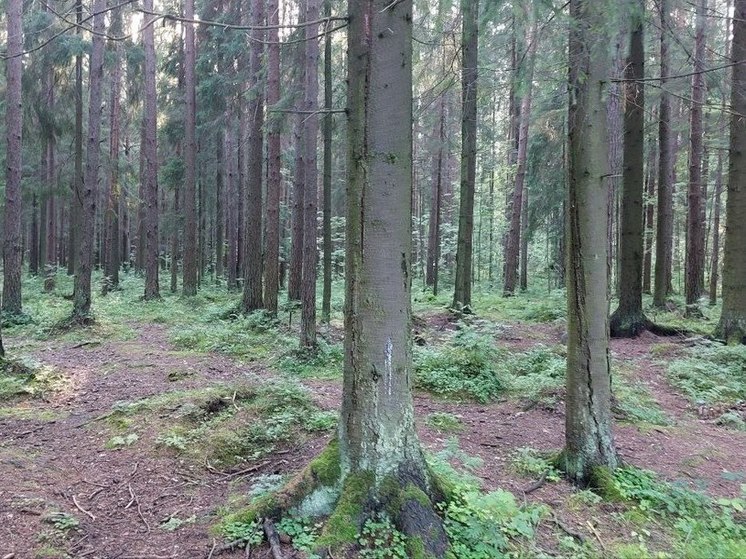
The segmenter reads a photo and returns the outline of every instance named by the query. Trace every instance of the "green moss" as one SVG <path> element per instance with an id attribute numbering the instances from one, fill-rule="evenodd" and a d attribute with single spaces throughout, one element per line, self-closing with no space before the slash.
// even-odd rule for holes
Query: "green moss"
<path id="1" fill-rule="evenodd" d="M 319 456 L 312 461 L 309 466 L 311 472 L 320 485 L 329 486 L 333 486 L 337 484 L 341 476 L 341 472 L 340 455 L 338 442 L 335 437 L 329 443 Z"/>
<path id="2" fill-rule="evenodd" d="M 609 468 L 604 466 L 597 466 L 592 469 L 591 475 L 590 484 L 604 499 L 611 501 L 625 501 L 624 497 L 620 491 L 614 477 L 613 471 Z"/>
<path id="3" fill-rule="evenodd" d="M 407 542 L 407 554 L 410 559 L 431 559 L 432 557 L 425 549 L 424 543 L 420 537 L 410 537 Z"/>
<path id="4" fill-rule="evenodd" d="M 369 499 L 370 490 L 375 481 L 373 473 L 365 471 L 349 474 L 345 480 L 339 500 L 334 510 L 328 519 L 318 543 L 320 549 L 343 550 L 354 545 L 362 525 L 363 513 Z"/>

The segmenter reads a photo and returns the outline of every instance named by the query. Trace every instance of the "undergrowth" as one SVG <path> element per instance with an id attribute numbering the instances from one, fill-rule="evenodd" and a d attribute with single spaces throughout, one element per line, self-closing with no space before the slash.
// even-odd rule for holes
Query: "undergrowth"
<path id="1" fill-rule="evenodd" d="M 677 387 L 693 402 L 706 405 L 733 404 L 746 399 L 746 346 L 714 346 L 696 347 L 689 350 L 685 358 L 675 360 L 668 365 L 668 374 L 671 382 Z"/>

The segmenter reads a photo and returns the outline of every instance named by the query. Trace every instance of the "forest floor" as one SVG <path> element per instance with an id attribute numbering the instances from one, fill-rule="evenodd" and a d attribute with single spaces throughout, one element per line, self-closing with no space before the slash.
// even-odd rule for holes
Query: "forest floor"
<path id="1" fill-rule="evenodd" d="M 15 394 L 0 400 L 0 558 L 78 557 L 112 559 L 246 557 L 246 549 L 224 550 L 221 546 L 232 537 L 214 528 L 226 515 L 245 506 L 261 486 L 271 486 L 301 468 L 327 444 L 332 435 L 341 398 L 340 322 L 321 328 L 325 340 L 321 359 L 305 362 L 288 350 L 293 330 L 286 324 L 268 326 L 260 321 L 228 326 L 207 326 L 211 300 L 196 310 L 174 298 L 156 304 L 158 310 L 140 312 L 143 302 L 130 309 L 122 294 L 95 328 L 58 334 L 38 326 L 21 325 L 5 333 L 8 353 L 40 371 Z M 514 548 L 515 557 L 674 557 L 674 531 L 663 519 L 639 521 L 626 503 L 603 501 L 587 491 L 578 492 L 557 476 L 545 457 L 563 446 L 564 418 L 561 379 L 528 396 L 519 387 L 483 403 L 416 390 L 414 401 L 424 450 L 479 481 L 484 492 L 499 489 L 512 492 L 520 506 L 545 505 L 531 543 Z M 696 401 L 666 374 L 671 362 L 691 355 L 695 338 L 660 338 L 648 333 L 635 340 L 612 340 L 612 360 L 625 388 L 615 406 L 617 448 L 625 463 L 656 472 L 667 482 L 696 489 L 712 498 L 740 503 L 746 475 L 746 431 L 741 428 L 745 410 L 742 402 Z M 491 341 L 503 356 L 526 356 L 555 367 L 562 354 L 560 321 L 542 322 L 516 319 L 514 314 L 489 311 L 468 328 Z M 417 307 L 417 341 L 424 346 L 422 360 L 434 359 L 463 327 L 434 304 L 422 304 Z M 307 557 L 284 538 L 285 557 Z M 271 557 L 267 549 L 257 546 L 251 557 Z M 37 307 L 64 305 L 48 300 Z M 202 315 L 202 322 L 193 323 L 192 314 Z"/>

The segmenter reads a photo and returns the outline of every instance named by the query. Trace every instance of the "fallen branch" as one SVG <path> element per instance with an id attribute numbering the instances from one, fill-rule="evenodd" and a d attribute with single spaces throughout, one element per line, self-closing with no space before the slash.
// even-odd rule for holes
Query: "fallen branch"
<path id="1" fill-rule="evenodd" d="M 72 500 L 77 509 L 82 512 L 88 516 L 94 521 L 96 520 L 96 517 L 90 512 L 82 508 L 80 504 L 78 503 L 76 498 L 74 494 L 72 496 Z"/>
<path id="2" fill-rule="evenodd" d="M 217 540 L 215 539 L 213 539 L 213 544 L 211 549 L 207 557 L 207 559 L 212 559 L 214 552 L 217 546 Z"/>
<path id="3" fill-rule="evenodd" d="M 523 490 L 522 490 L 525 496 L 539 489 L 545 484 L 550 470 L 546 469 L 542 474 L 538 480 Z"/>
<path id="4" fill-rule="evenodd" d="M 271 549 L 272 555 L 274 559 L 283 559 L 283 555 L 282 553 L 278 534 L 272 521 L 268 518 L 264 520 L 263 525 L 264 531 Z"/>
<path id="5" fill-rule="evenodd" d="M 600 544 L 603 551 L 606 552 L 607 550 L 605 545 L 597 531 L 590 521 L 585 521 L 588 526 L 590 530 L 594 535 Z"/>
<path id="6" fill-rule="evenodd" d="M 554 515 L 550 518 L 560 529 L 572 537 L 576 539 L 581 543 L 585 543 L 585 537 L 581 534 L 579 532 L 575 531 L 564 524 Z"/>
<path id="7" fill-rule="evenodd" d="M 82 342 L 72 346 L 72 349 L 82 348 L 83 347 L 91 345 L 100 345 L 102 341 L 95 340 L 91 340 L 93 341 L 88 341 Z"/>

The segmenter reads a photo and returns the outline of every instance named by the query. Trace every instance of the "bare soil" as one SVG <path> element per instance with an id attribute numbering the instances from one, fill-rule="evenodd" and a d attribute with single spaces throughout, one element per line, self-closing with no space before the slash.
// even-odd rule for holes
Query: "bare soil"
<path id="1" fill-rule="evenodd" d="M 0 414 L 0 557 L 26 558 L 57 557 L 49 548 L 63 550 L 74 558 L 113 559 L 206 558 L 220 541 L 210 530 L 230 495 L 248 491 L 255 475 L 296 471 L 325 445 L 328 437 L 319 437 L 298 448 L 290 447 L 258 461 L 251 473 L 218 472 L 203 465 L 186 462 L 173 452 L 156 446 L 154 433 L 143 433 L 135 444 L 117 449 L 105 448 L 111 434 L 102 419 L 117 401 L 131 401 L 172 390 L 205 386 L 211 383 L 238 380 L 247 373 L 268 377 L 276 374 L 257 365 L 241 365 L 224 356 L 174 351 L 163 325 L 138 324 L 136 340 L 84 344 L 51 340 L 33 350 L 32 357 L 59 370 L 70 380 L 66 389 L 45 399 L 28 399 L 6 405 L 13 411 Z M 728 430 L 705 418 L 667 383 L 661 365 L 651 355 L 650 346 L 662 340 L 648 334 L 637 340 L 612 340 L 612 351 L 648 389 L 671 420 L 671 427 L 642 427 L 619 422 L 615 429 L 617 447 L 626 462 L 659 472 L 669 480 L 679 480 L 718 496 L 738 496 L 742 480 L 724 479 L 723 472 L 745 472 L 746 434 Z M 457 433 L 461 450 L 483 459 L 483 465 L 475 470 L 487 489 L 504 488 L 521 497 L 534 480 L 517 475 L 510 466 L 512 454 L 521 446 L 550 451 L 559 449 L 563 444 L 564 414 L 562 404 L 523 410 L 520 403 L 511 400 L 485 405 L 441 401 L 421 393 L 414 395 L 421 439 L 426 450 L 439 451 L 452 435 L 427 426 L 426 417 L 433 412 L 449 412 L 459 417 L 464 429 Z M 583 511 L 565 506 L 573 490 L 567 483 L 554 481 L 525 496 L 526 500 L 550 504 L 565 525 L 589 538 L 612 540 L 624 536 L 613 523 L 591 528 Z M 538 343 L 560 343 L 560 330 L 554 326 L 515 323 L 505 329 L 496 342 L 521 351 Z M 341 393 L 340 381 L 307 380 L 318 406 L 332 410 L 339 407 Z M 62 539 L 47 519 L 51 511 L 61 511 L 76 517 L 81 525 Z M 451 329 L 450 321 L 433 318 L 420 328 Z M 195 518 L 170 532 L 163 527 L 168 518 L 188 519 Z M 187 374 L 174 384 L 167 375 L 175 370 Z M 219 557 L 245 557 L 244 550 L 220 553 Z M 253 550 L 252 558 L 270 557 L 266 549 Z M 11 350 L 25 341 L 11 338 L 5 342 Z M 554 529 L 548 525 L 541 530 L 549 540 Z M 285 557 L 294 557 L 293 550 L 286 546 Z"/>

